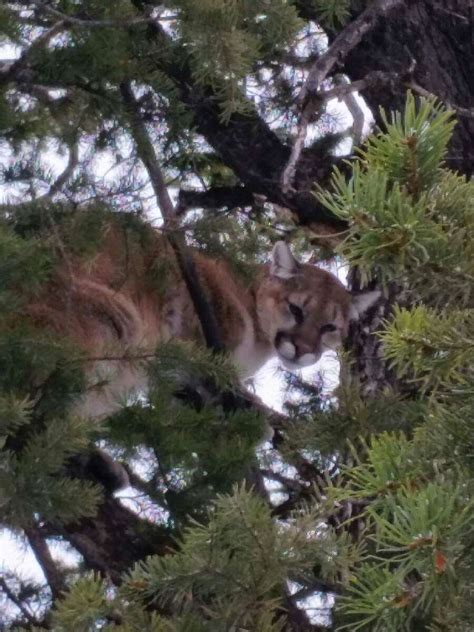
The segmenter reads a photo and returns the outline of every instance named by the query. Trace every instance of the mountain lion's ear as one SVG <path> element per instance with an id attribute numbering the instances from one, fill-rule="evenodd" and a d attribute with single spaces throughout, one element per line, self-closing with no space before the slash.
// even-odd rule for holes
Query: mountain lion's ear
<path id="1" fill-rule="evenodd" d="M 375 290 L 377 291 L 369 291 L 352 295 L 352 299 L 351 303 L 349 316 L 350 320 L 358 320 L 362 314 L 363 314 L 371 307 L 377 302 L 381 295 L 381 291 Z"/>
<path id="2" fill-rule="evenodd" d="M 274 246 L 271 257 L 270 270 L 271 274 L 281 279 L 289 279 L 297 275 L 299 270 L 299 265 L 292 253 L 288 245 L 283 241 L 277 241 Z"/>

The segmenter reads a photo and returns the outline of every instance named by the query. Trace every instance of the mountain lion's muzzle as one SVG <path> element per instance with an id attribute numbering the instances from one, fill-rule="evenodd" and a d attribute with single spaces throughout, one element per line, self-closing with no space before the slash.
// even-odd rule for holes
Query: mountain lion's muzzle
<path id="1" fill-rule="evenodd" d="M 312 365 L 319 360 L 324 350 L 320 338 L 314 346 L 297 340 L 297 337 L 288 332 L 279 331 L 275 338 L 274 345 L 281 360 L 289 368 L 300 368 Z"/>

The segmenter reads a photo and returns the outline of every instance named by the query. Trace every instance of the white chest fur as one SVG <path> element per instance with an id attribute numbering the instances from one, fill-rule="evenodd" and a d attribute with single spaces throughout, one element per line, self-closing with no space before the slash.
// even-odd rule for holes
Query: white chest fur
<path id="1" fill-rule="evenodd" d="M 253 376 L 267 361 L 272 355 L 272 351 L 269 345 L 259 342 L 256 335 L 254 322 L 250 315 L 246 310 L 242 310 L 241 314 L 244 324 L 244 329 L 242 339 L 240 343 L 233 352 L 233 359 L 240 371 L 243 379 Z"/>

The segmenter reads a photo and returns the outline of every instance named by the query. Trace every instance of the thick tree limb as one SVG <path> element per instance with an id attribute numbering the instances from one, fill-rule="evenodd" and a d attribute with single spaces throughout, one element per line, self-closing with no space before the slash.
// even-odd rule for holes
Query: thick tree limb
<path id="1" fill-rule="evenodd" d="M 176 209 L 177 214 L 180 215 L 192 208 L 203 208 L 207 209 L 232 208 L 249 206 L 253 203 L 254 199 L 251 191 L 242 186 L 225 186 L 211 188 L 205 191 L 199 191 L 180 189 L 178 199 L 178 203 Z"/>
<path id="2" fill-rule="evenodd" d="M 174 550 L 175 542 L 164 527 L 152 524 L 140 518 L 133 512 L 122 505 L 117 498 L 107 497 L 100 506 L 97 515 L 92 519 L 85 519 L 77 523 L 60 527 L 48 526 L 49 534 L 62 536 L 73 545 L 84 558 L 88 568 L 95 570 L 107 577 L 118 586 L 122 581 L 122 574 L 131 568 L 137 561 L 142 560 L 149 555 L 165 555 Z"/>

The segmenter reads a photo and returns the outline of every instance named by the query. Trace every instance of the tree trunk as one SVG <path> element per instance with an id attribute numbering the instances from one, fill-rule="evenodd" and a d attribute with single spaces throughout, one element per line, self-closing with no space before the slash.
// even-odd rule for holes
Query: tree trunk
<path id="1" fill-rule="evenodd" d="M 474 0 L 407 0 L 401 8 L 386 18 L 380 18 L 374 29 L 365 36 L 358 46 L 352 49 L 338 70 L 347 74 L 352 81 L 362 79 L 374 70 L 399 74 L 401 81 L 369 85 L 362 93 L 378 122 L 380 122 L 379 107 L 389 110 L 403 110 L 406 90 L 411 82 L 428 92 L 436 96 L 448 106 L 462 108 L 472 112 L 458 113 L 458 121 L 449 150 L 448 159 L 449 167 L 471 176 L 474 170 Z M 303 1 L 300 5 L 300 12 L 307 17 L 312 17 L 310 3 Z M 362 3 L 358 0 L 353 0 L 353 18 L 360 12 Z"/>

